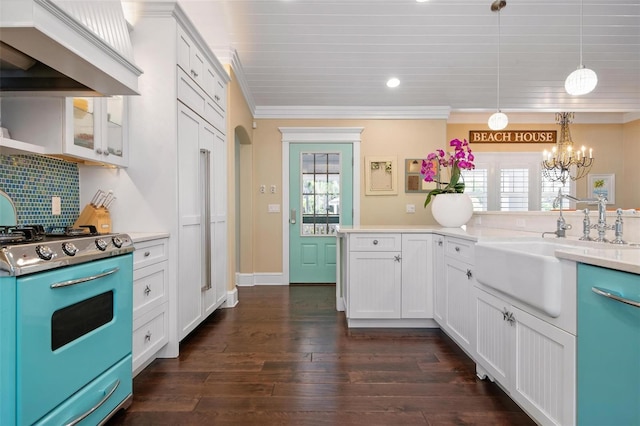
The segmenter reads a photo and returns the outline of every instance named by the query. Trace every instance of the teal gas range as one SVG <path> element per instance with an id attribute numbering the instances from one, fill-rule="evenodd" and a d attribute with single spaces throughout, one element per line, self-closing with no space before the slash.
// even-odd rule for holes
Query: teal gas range
<path id="1" fill-rule="evenodd" d="M 96 425 L 104 422 L 119 409 L 130 404 L 132 392 L 131 358 L 133 258 L 133 243 L 127 234 L 102 235 L 85 231 L 60 234 L 47 234 L 37 227 L 0 227 L 0 396 L 0 425 Z"/>

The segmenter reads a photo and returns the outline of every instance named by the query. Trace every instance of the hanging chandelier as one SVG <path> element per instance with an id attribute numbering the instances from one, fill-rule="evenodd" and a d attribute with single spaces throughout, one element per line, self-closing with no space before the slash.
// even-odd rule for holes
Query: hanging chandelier
<path id="1" fill-rule="evenodd" d="M 587 149 L 583 146 L 577 150 L 574 149 L 569 128 L 569 124 L 574 120 L 574 113 L 570 112 L 563 112 L 561 113 L 556 113 L 556 121 L 560 126 L 560 135 L 555 147 L 550 151 L 544 150 L 543 154 L 542 169 L 544 177 L 549 180 L 565 183 L 568 179 L 575 180 L 582 178 L 590 171 L 593 161 L 593 152 L 592 148 Z"/>

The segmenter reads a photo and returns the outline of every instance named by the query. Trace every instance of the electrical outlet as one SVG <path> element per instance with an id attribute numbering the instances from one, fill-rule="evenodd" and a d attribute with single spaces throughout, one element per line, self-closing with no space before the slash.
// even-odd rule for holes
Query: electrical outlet
<path id="1" fill-rule="evenodd" d="M 61 198 L 57 196 L 53 196 L 51 202 L 52 200 L 52 215 L 61 215 Z"/>
<path id="2" fill-rule="evenodd" d="M 413 204 L 407 204 L 406 207 L 406 213 L 415 213 L 415 205 Z"/>
<path id="3" fill-rule="evenodd" d="M 527 227 L 526 226 L 526 222 L 525 219 L 516 219 L 516 227 L 523 228 Z"/>

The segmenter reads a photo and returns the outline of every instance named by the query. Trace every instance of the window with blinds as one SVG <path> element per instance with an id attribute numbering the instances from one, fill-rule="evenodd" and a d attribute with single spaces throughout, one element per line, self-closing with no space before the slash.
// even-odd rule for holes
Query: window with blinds
<path id="1" fill-rule="evenodd" d="M 488 170 L 477 168 L 473 170 L 463 170 L 462 173 L 465 184 L 465 193 L 471 198 L 474 207 L 474 211 L 487 211 L 487 188 Z"/>
<path id="2" fill-rule="evenodd" d="M 506 168 L 500 170 L 500 211 L 529 211 L 529 170 L 526 168 Z"/>
<path id="3" fill-rule="evenodd" d="M 566 194 L 575 195 L 575 184 L 571 181 L 564 184 L 546 180 L 542 173 L 540 163 L 540 153 L 476 153 L 476 168 L 472 170 L 461 170 L 465 183 L 465 192 L 472 200 L 474 207 L 474 211 L 524 211 L 551 210 L 559 188 Z M 564 199 L 562 209 L 571 208 L 571 201 Z"/>

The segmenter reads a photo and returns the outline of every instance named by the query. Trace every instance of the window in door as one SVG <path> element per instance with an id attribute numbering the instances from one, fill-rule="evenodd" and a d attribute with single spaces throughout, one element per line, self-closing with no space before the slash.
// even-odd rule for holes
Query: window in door
<path id="1" fill-rule="evenodd" d="M 302 217 L 301 236 L 320 235 L 335 235 L 336 227 L 340 222 L 340 155 L 336 153 L 301 153 L 302 165 L 301 171 L 302 177 Z"/>

